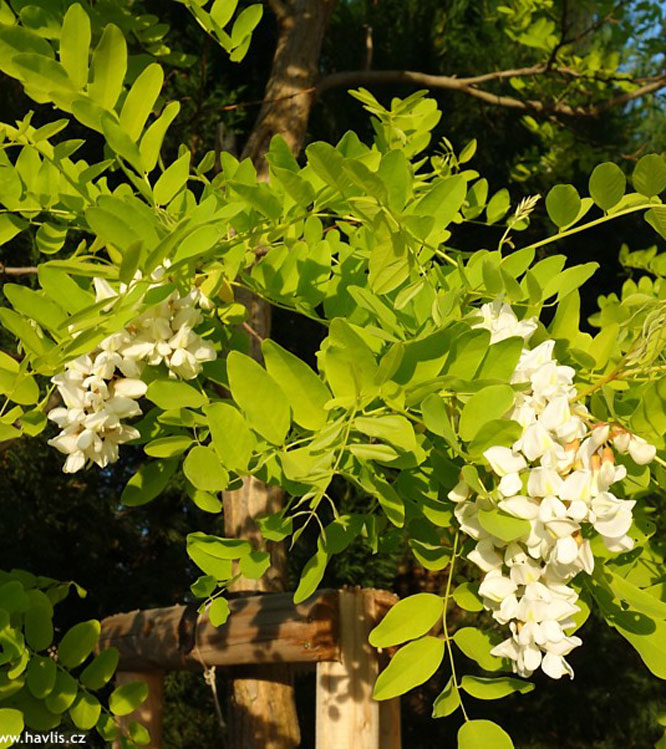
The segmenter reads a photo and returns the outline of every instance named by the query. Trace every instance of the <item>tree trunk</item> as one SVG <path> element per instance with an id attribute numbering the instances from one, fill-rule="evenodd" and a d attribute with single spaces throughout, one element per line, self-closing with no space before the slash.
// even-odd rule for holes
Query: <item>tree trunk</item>
<path id="1" fill-rule="evenodd" d="M 258 118 L 242 155 L 251 158 L 261 179 L 266 179 L 268 171 L 265 155 L 273 135 L 280 133 L 295 154 L 301 150 L 312 104 L 322 42 L 334 0 L 269 0 L 279 22 L 279 35 L 270 75 Z M 300 733 L 296 710 L 291 669 L 286 665 L 255 666 L 237 674 L 232 683 L 229 722 L 229 742 L 232 749 L 289 749 L 300 745 Z M 229 537 L 255 538 L 258 532 L 253 520 L 258 514 L 276 512 L 282 504 L 282 493 L 250 477 L 239 491 L 226 493 L 224 499 L 225 534 Z M 287 588 L 286 554 L 282 544 L 269 544 L 272 564 L 268 573 L 259 581 L 240 579 L 232 588 L 233 592 L 278 592 Z M 248 322 L 261 339 L 270 335 L 271 312 L 270 305 L 249 294 L 240 299 L 248 309 Z M 255 359 L 262 359 L 257 339 L 251 338 L 251 352 Z"/>

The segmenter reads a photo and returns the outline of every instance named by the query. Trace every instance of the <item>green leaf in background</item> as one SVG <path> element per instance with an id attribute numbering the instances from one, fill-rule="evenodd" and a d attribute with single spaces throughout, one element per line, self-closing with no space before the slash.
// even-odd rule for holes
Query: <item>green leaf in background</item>
<path id="1" fill-rule="evenodd" d="M 483 529 L 492 535 L 508 543 L 530 533 L 530 524 L 528 520 L 516 518 L 500 510 L 494 508 L 489 510 L 479 510 L 479 523 Z"/>
<path id="2" fill-rule="evenodd" d="M 164 410 L 168 410 L 178 408 L 199 408 L 207 402 L 206 396 L 198 390 L 184 382 L 172 379 L 159 379 L 154 381 L 148 386 L 146 397 L 158 406 Z"/>
<path id="3" fill-rule="evenodd" d="M 147 455 L 158 458 L 170 458 L 178 456 L 185 452 L 191 446 L 193 442 L 192 438 L 188 435 L 174 435 L 153 440 L 147 444 L 144 449 Z"/>
<path id="4" fill-rule="evenodd" d="M 140 143 L 140 153 L 146 172 L 151 172 L 155 167 L 157 163 L 164 138 L 169 127 L 180 111 L 180 103 L 176 101 L 172 101 L 166 105 L 157 120 L 150 125 L 142 137 Z"/>
<path id="5" fill-rule="evenodd" d="M 432 715 L 433 718 L 439 718 L 446 717 L 456 711 L 460 704 L 460 697 L 458 689 L 454 687 L 452 676 L 449 680 L 444 688 L 434 701 Z"/>
<path id="6" fill-rule="evenodd" d="M 137 681 L 121 685 L 114 690 L 109 698 L 109 707 L 112 713 L 117 716 L 124 716 L 130 714 L 144 702 L 148 695 L 148 688 L 145 682 Z"/>
<path id="7" fill-rule="evenodd" d="M 134 82 L 124 102 L 120 117 L 120 126 L 134 142 L 138 141 L 147 120 L 154 108 L 158 97 L 161 91 L 164 80 L 164 74 L 162 68 L 157 63 L 152 63 L 145 68 Z"/>
<path id="8" fill-rule="evenodd" d="M 426 636 L 408 643 L 398 650 L 391 660 L 388 666 L 381 672 L 376 681 L 373 692 L 373 698 L 377 700 L 385 700 L 398 696 L 427 681 L 438 669 L 444 656 L 445 640 L 430 636 Z"/>
<path id="9" fill-rule="evenodd" d="M 462 689 L 472 696 L 478 699 L 488 700 L 499 699 L 516 692 L 523 694 L 530 692 L 534 689 L 535 684 L 511 677 L 503 677 L 493 678 L 464 675 L 461 682 Z"/>
<path id="10" fill-rule="evenodd" d="M 82 89 L 86 84 L 88 80 L 89 50 L 91 39 L 91 29 L 90 18 L 79 3 L 70 5 L 64 17 L 60 38 L 59 58 L 61 63 L 75 87 Z"/>
<path id="11" fill-rule="evenodd" d="M 248 427 L 243 417 L 237 409 L 227 403 L 214 402 L 204 408 L 210 427 L 213 447 L 225 466 L 241 472 L 246 470 L 256 444 L 256 439 Z"/>
<path id="12" fill-rule="evenodd" d="M 362 433 L 390 444 L 399 449 L 411 452 L 418 448 L 413 426 L 406 417 L 395 414 L 372 417 L 357 417 L 354 422 L 354 426 Z"/>
<path id="13" fill-rule="evenodd" d="M 291 407 L 294 421 L 304 428 L 314 430 L 320 429 L 326 421 L 327 413 L 324 409 L 324 404 L 333 397 L 327 387 L 312 369 L 299 358 L 287 351 L 271 340 L 265 340 L 262 345 L 262 351 L 268 373 L 277 383 L 286 396 Z"/>
<path id="14" fill-rule="evenodd" d="M 198 445 L 190 450 L 183 463 L 183 470 L 186 477 L 196 488 L 203 491 L 216 492 L 221 491 L 227 487 L 229 480 L 228 472 L 224 469 L 216 452 L 211 447 Z"/>
<path id="15" fill-rule="evenodd" d="M 100 689 L 110 681 L 113 676 L 118 665 L 119 657 L 119 651 L 114 647 L 110 647 L 97 655 L 93 660 L 81 673 L 79 678 L 82 684 L 86 687 L 90 689 L 96 690 Z"/>
<path id="16" fill-rule="evenodd" d="M 323 577 L 328 560 L 328 554 L 319 549 L 310 559 L 306 564 L 301 574 L 301 577 L 293 598 L 295 604 L 301 603 L 312 595 L 316 590 Z"/>
<path id="17" fill-rule="evenodd" d="M 246 578 L 251 579 L 260 579 L 270 567 L 271 563 L 270 555 L 267 551 L 252 550 L 240 558 L 239 564 L 241 575 Z"/>
<path id="18" fill-rule="evenodd" d="M 456 586 L 453 592 L 453 599 L 459 607 L 467 611 L 477 612 L 483 610 L 483 602 L 481 598 L 478 594 L 479 583 L 465 582 Z"/>
<path id="19" fill-rule="evenodd" d="M 475 661 L 486 671 L 496 671 L 502 668 L 502 659 L 491 655 L 490 651 L 493 647 L 490 637 L 487 633 L 480 630 L 474 627 L 463 627 L 455 632 L 453 638 L 455 643 L 466 656 Z"/>
<path id="20" fill-rule="evenodd" d="M 487 205 L 486 210 L 486 217 L 489 224 L 495 223 L 503 218 L 510 208 L 510 196 L 508 191 L 506 188 L 502 188 L 492 196 Z"/>
<path id="21" fill-rule="evenodd" d="M 632 174 L 632 181 L 636 191 L 647 197 L 652 197 L 657 195 L 666 189 L 666 162 L 662 156 L 658 154 L 647 154 L 640 159 L 636 165 Z"/>
<path id="22" fill-rule="evenodd" d="M 101 711 L 101 706 L 99 700 L 94 696 L 80 690 L 74 702 L 69 709 L 69 714 L 76 727 L 83 730 L 89 730 L 95 726 L 99 718 Z"/>
<path id="23" fill-rule="evenodd" d="M 498 725 L 488 720 L 477 719 L 467 721 L 461 726 L 458 732 L 458 749 L 513 749 L 514 745 L 509 735 Z"/>
<path id="24" fill-rule="evenodd" d="M 148 503 L 161 494 L 178 466 L 178 460 L 157 460 L 150 462 L 144 463 L 129 480 L 120 497 L 121 503 L 127 506 L 138 506 Z"/>
<path id="25" fill-rule="evenodd" d="M 282 444 L 290 427 L 290 407 L 284 392 L 267 371 L 251 358 L 237 351 L 232 351 L 227 358 L 227 367 L 230 389 L 235 400 L 246 414 L 250 423 L 255 430 L 273 444 Z"/>
<path id="26" fill-rule="evenodd" d="M 560 229 L 564 228 L 575 221 L 578 216 L 581 206 L 581 201 L 578 192 L 574 186 L 561 184 L 553 187 L 547 195 L 545 203 L 548 214 L 553 223 Z"/>
<path id="27" fill-rule="evenodd" d="M 439 621 L 443 613 L 443 602 L 441 597 L 431 593 L 420 593 L 408 597 L 400 601 L 393 606 L 379 624 L 370 633 L 368 642 L 375 647 L 387 647 L 400 644 L 411 639 L 415 639 L 424 635 Z"/>
<path id="28" fill-rule="evenodd" d="M 107 24 L 92 57 L 92 76 L 88 88 L 89 93 L 93 100 L 107 110 L 112 110 L 115 105 L 121 91 L 127 68 L 127 45 L 122 31 L 113 24 Z"/>
<path id="29" fill-rule="evenodd" d="M 218 627 L 224 624 L 227 620 L 230 614 L 229 604 L 226 598 L 218 597 L 212 601 L 207 610 L 208 618 L 213 626 Z"/>
<path id="30" fill-rule="evenodd" d="M 596 166 L 589 179 L 589 189 L 590 195 L 594 201 L 602 210 L 607 211 L 616 205 L 624 195 L 626 187 L 626 177 L 620 168 L 615 164 L 611 162 L 606 162 Z"/>
<path id="31" fill-rule="evenodd" d="M 68 672 L 62 671 L 58 671 L 54 688 L 50 694 L 45 699 L 45 705 L 48 710 L 55 714 L 60 714 L 66 711 L 74 701 L 78 691 L 78 686 L 77 682 Z"/>
<path id="32" fill-rule="evenodd" d="M 51 645 L 53 637 L 52 611 L 46 604 L 38 604 L 30 607 L 25 614 L 24 624 L 25 638 L 29 646 L 36 651 L 43 651 Z"/>
<path id="33" fill-rule="evenodd" d="M 170 202 L 177 193 L 185 186 L 189 173 L 191 154 L 187 152 L 169 166 L 158 179 L 154 187 L 153 192 L 155 202 L 159 205 L 165 205 Z"/>
<path id="34" fill-rule="evenodd" d="M 52 658 L 34 655 L 31 658 L 26 671 L 26 683 L 32 695 L 38 699 L 42 699 L 52 692 L 55 685 L 57 673 L 57 667 L 56 663 Z"/>
<path id="35" fill-rule="evenodd" d="M 491 385 L 472 395 L 465 405 L 460 416 L 459 431 L 461 438 L 466 441 L 472 440 L 487 421 L 501 418 L 512 406 L 514 399 L 514 392 L 510 385 Z"/>
<path id="36" fill-rule="evenodd" d="M 92 652 L 97 642 L 101 629 L 100 621 L 92 619 L 87 621 L 76 624 L 68 630 L 58 645 L 58 658 L 60 663 L 67 668 L 73 668 L 82 664 Z"/>

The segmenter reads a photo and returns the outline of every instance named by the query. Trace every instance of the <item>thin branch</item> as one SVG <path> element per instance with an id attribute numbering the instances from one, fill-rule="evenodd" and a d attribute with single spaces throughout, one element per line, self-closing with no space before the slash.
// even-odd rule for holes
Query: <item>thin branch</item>
<path id="1" fill-rule="evenodd" d="M 24 275 L 37 274 L 39 269 L 35 266 L 15 267 L 8 267 L 1 263 L 0 264 L 0 275 Z"/>
<path id="2" fill-rule="evenodd" d="M 666 73 L 657 76 L 649 83 L 637 89 L 592 106 L 572 106 L 563 102 L 550 103 L 534 100 L 522 100 L 511 96 L 501 95 L 476 87 L 478 83 L 515 77 L 541 74 L 547 72 L 544 64 L 527 68 L 500 71 L 467 78 L 458 78 L 453 76 L 435 75 L 412 71 L 393 70 L 385 71 L 345 71 L 331 74 L 323 78 L 316 87 L 318 96 L 332 88 L 379 84 L 409 84 L 431 88 L 437 88 L 460 92 L 496 106 L 534 112 L 541 114 L 553 114 L 571 116 L 596 117 L 607 110 L 656 91 L 666 86 Z M 561 72 L 571 73 L 567 68 Z M 552 72 L 559 72 L 556 67 Z"/>
<path id="3" fill-rule="evenodd" d="M 320 81 L 316 89 L 319 95 L 332 88 L 360 85 L 387 84 L 409 84 L 432 88 L 444 89 L 461 92 L 495 106 L 547 114 L 552 113 L 573 116 L 590 115 L 589 111 L 582 107 L 574 107 L 561 103 L 548 105 L 540 101 L 521 100 L 511 96 L 500 95 L 476 87 L 469 81 L 478 82 L 476 80 L 437 75 L 433 75 L 412 71 L 348 71 L 331 74 Z M 485 80 L 497 79 L 510 76 L 511 71 L 500 71 L 484 76 Z"/>
<path id="4" fill-rule="evenodd" d="M 248 323 L 245 321 L 243 321 L 242 326 L 245 331 L 256 340 L 257 340 L 260 345 L 264 342 L 264 338 Z"/>

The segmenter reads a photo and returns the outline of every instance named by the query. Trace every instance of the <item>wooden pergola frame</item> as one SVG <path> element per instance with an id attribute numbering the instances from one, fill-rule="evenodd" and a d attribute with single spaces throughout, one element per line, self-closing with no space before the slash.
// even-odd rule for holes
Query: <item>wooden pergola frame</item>
<path id="1" fill-rule="evenodd" d="M 217 628 L 191 606 L 177 606 L 118 614 L 104 619 L 98 648 L 116 647 L 120 654 L 116 684 L 142 679 L 149 685 L 149 696 L 140 708 L 122 721 L 138 720 L 151 732 L 151 748 L 162 748 L 163 688 L 164 673 L 173 670 L 189 670 L 277 663 L 316 665 L 316 749 L 338 749 L 355 746 L 364 749 L 401 749 L 399 697 L 382 703 L 372 700 L 372 690 L 383 655 L 369 645 L 368 634 L 398 598 L 387 591 L 357 588 L 341 590 L 321 590 L 303 603 L 294 605 L 291 593 L 239 597 L 230 601 L 231 616 L 224 625 Z"/>

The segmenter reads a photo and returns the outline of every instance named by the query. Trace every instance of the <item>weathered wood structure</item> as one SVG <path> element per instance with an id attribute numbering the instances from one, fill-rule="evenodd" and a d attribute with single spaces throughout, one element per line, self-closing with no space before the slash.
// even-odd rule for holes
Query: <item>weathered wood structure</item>
<path id="1" fill-rule="evenodd" d="M 393 594 L 376 589 L 320 590 L 305 602 L 295 606 L 290 593 L 240 597 L 230 601 L 231 615 L 226 623 L 218 629 L 189 606 L 180 606 L 118 614 L 103 620 L 98 648 L 117 647 L 120 654 L 117 684 L 137 679 L 148 683 L 150 697 L 138 710 L 122 721 L 138 720 L 148 728 L 152 738 L 151 747 L 162 747 L 163 680 L 166 670 L 199 670 L 249 665 L 292 664 L 312 664 L 316 669 L 316 749 L 336 749 L 353 746 L 360 749 L 400 749 L 400 715 L 399 698 L 381 704 L 373 701 L 371 695 L 382 655 L 368 644 L 368 633 L 398 599 Z"/>

